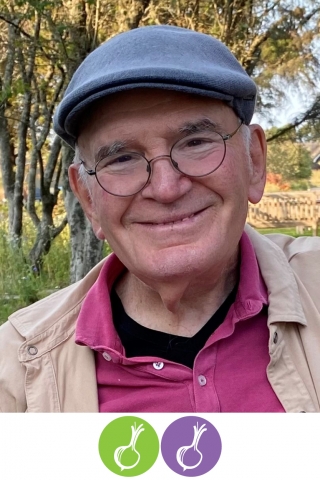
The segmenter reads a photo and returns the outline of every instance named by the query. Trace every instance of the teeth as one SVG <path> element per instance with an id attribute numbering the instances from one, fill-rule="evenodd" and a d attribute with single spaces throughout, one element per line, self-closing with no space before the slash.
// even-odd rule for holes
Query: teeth
<path id="1" fill-rule="evenodd" d="M 191 214 L 189 217 L 186 217 L 181 220 L 183 222 L 195 216 L 193 215 L 195 214 Z"/>
<path id="2" fill-rule="evenodd" d="M 171 225 L 171 226 L 178 223 L 187 221 L 188 220 L 193 217 L 194 217 L 194 214 L 191 214 L 190 216 L 182 218 L 182 219 L 176 221 L 164 223 L 153 223 L 153 225 L 159 225 L 157 226 L 167 225 Z"/>

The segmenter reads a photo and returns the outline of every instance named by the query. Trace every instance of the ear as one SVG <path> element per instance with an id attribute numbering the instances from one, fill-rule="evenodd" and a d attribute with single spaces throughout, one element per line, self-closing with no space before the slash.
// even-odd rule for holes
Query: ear
<path id="1" fill-rule="evenodd" d="M 77 198 L 80 204 L 92 226 L 94 232 L 98 239 L 105 240 L 105 236 L 102 231 L 100 225 L 97 214 L 94 201 L 88 187 L 80 177 L 79 172 L 80 164 L 72 164 L 69 168 L 68 173 L 70 186 L 74 194 Z"/>
<path id="2" fill-rule="evenodd" d="M 260 125 L 254 124 L 249 126 L 251 134 L 250 150 L 251 162 L 252 162 L 251 169 L 251 175 L 248 198 L 250 202 L 255 204 L 259 202 L 263 194 L 266 180 L 266 168 L 267 146 L 265 135 L 264 131 Z"/>

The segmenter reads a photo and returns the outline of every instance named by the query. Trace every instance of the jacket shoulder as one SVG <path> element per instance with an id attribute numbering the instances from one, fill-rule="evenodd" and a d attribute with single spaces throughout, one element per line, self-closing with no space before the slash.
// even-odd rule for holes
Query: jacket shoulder
<path id="1" fill-rule="evenodd" d="M 290 262 L 296 255 L 304 255 L 306 254 L 320 256 L 320 237 L 308 237 L 304 236 L 296 238 L 287 235 L 279 234 L 269 234 L 265 236 L 278 246 L 279 246 L 286 256 Z"/>
<path id="2" fill-rule="evenodd" d="M 299 288 L 299 295 L 309 324 L 319 316 L 320 308 L 320 237 L 300 237 L 296 238 L 285 235 L 277 234 L 265 235 L 264 241 L 271 242 L 276 248 L 282 252 L 294 276 L 295 281 Z M 282 267 L 282 271 L 280 275 L 284 276 L 284 264 L 279 256 L 279 261 Z M 307 306 L 312 303 L 316 310 L 312 312 Z M 278 281 L 281 281 L 280 276 Z"/>
<path id="3" fill-rule="evenodd" d="M 318 312 L 320 312 L 320 243 L 320 237 L 301 237 L 294 239 L 284 239 L 277 236 L 276 238 L 272 238 L 280 247 L 285 254 L 291 267 L 295 274 L 297 282 L 301 282 L 304 288 L 304 292 L 303 299 L 307 295 L 313 299 L 313 301 L 317 308 Z"/>

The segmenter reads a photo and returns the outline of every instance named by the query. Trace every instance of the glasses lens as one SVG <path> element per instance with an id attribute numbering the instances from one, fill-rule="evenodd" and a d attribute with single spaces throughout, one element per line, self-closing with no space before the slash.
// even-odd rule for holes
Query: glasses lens
<path id="1" fill-rule="evenodd" d="M 148 162 L 140 155 L 136 153 L 126 152 L 121 152 L 123 153 L 106 157 L 106 158 L 99 161 L 96 167 L 96 176 L 99 183 L 103 189 L 112 194 L 122 196 L 130 196 L 140 191 L 146 184 L 149 178 Z"/>
<path id="2" fill-rule="evenodd" d="M 184 174 L 192 176 L 203 176 L 213 172 L 220 166 L 224 159 L 225 153 L 225 143 L 221 135 L 215 132 L 206 131 L 186 136 L 177 142 L 173 147 L 171 153 L 171 157 L 174 162 L 177 169 Z"/>

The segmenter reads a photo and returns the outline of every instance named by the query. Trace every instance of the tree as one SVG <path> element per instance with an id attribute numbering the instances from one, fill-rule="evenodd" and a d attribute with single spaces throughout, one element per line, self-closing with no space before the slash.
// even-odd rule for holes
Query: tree
<path id="1" fill-rule="evenodd" d="M 289 139 L 284 141 L 275 141 L 270 144 L 268 148 L 267 172 L 270 173 L 280 174 L 283 181 L 288 181 L 305 179 L 309 179 L 311 175 L 311 170 L 312 160 L 310 154 L 304 146 L 300 143 L 291 142 Z"/>
<path id="2" fill-rule="evenodd" d="M 155 23 L 167 23 L 192 28 L 205 33 L 211 34 L 222 40 L 233 52 L 250 76 L 254 78 L 260 89 L 260 95 L 257 106 L 259 110 L 266 111 L 277 105 L 285 95 L 289 84 L 296 87 L 306 85 L 315 92 L 319 62 L 316 51 L 319 34 L 320 0 L 276 0 L 272 1 L 264 0 L 243 0 L 183 1 L 161 0 L 152 3 L 142 20 L 142 24 Z"/>
<path id="3" fill-rule="evenodd" d="M 320 123 L 320 93 L 315 98 L 311 106 L 304 112 L 299 115 L 290 123 L 284 126 L 279 128 L 273 129 L 271 134 L 267 137 L 267 141 L 270 142 L 280 137 L 285 136 L 289 134 L 293 135 L 296 139 L 310 139 L 310 137 L 317 140 L 319 139 Z"/>
<path id="4" fill-rule="evenodd" d="M 6 14 L 6 28 L 1 29 L 3 50 L 7 50 L 7 59 L 2 58 L 2 68 L 0 72 L 1 99 L 0 116 L 0 142 L 1 164 L 4 188 L 9 207 L 9 233 L 12 244 L 19 247 L 21 243 L 23 210 L 25 206 L 37 231 L 36 242 L 29 255 L 36 269 L 40 267 L 42 255 L 48 252 L 52 241 L 62 230 L 66 224 L 66 218 L 58 225 L 54 225 L 53 212 L 59 192 L 58 186 L 61 172 L 61 161 L 59 157 L 62 142 L 57 138 L 49 144 L 49 137 L 53 110 L 63 86 L 63 80 L 53 81 L 57 69 L 52 58 L 41 44 L 40 33 L 43 13 L 41 2 L 39 2 L 39 10 L 24 4 L 21 11 L 15 11 L 13 4 L 2 3 L 2 12 Z M 41 192 L 41 216 L 35 207 L 36 179 L 37 175 Z M 24 24 L 30 27 L 28 34 L 24 27 Z M 41 65 L 45 60 L 46 68 Z"/>
<path id="5" fill-rule="evenodd" d="M 65 183 L 67 163 L 71 154 L 63 154 L 62 141 L 57 137 L 52 136 L 51 125 L 53 112 L 59 97 L 64 90 L 75 69 L 89 51 L 81 29 L 81 17 L 79 25 L 76 23 L 81 13 L 79 2 L 72 2 L 70 16 L 69 35 L 75 39 L 69 48 L 63 43 L 59 51 L 57 40 L 61 31 L 66 25 L 60 23 L 61 10 L 57 9 L 57 2 L 2 2 L 2 37 L 4 48 L 0 84 L 2 88 L 0 118 L 0 142 L 1 164 L 4 187 L 9 206 L 9 232 L 12 243 L 17 246 L 21 245 L 22 229 L 22 211 L 26 209 L 36 229 L 36 240 L 29 254 L 34 270 L 40 270 L 43 256 L 49 251 L 52 240 L 64 229 L 68 219 L 72 223 L 85 224 L 85 237 L 90 244 L 86 250 L 86 243 L 76 244 L 83 260 L 86 251 L 102 252 L 102 246 L 97 247 L 98 242 L 81 212 L 70 211 L 58 225 L 54 224 L 53 210 L 57 202 L 60 184 Z M 72 271 L 72 282 L 85 274 L 84 266 L 87 262 L 78 262 L 80 274 L 77 270 L 75 261 Z M 41 214 L 36 207 L 35 201 L 37 188 L 41 193 Z M 97 263 L 97 252 L 91 265 Z M 66 189 L 66 199 L 72 194 Z M 78 257 L 73 250 L 73 259 Z M 69 201 L 66 205 L 75 205 Z M 70 50 L 74 56 L 70 58 Z M 60 177 L 64 173 L 64 180 Z M 5 58 L 5 49 L 8 53 Z"/>

